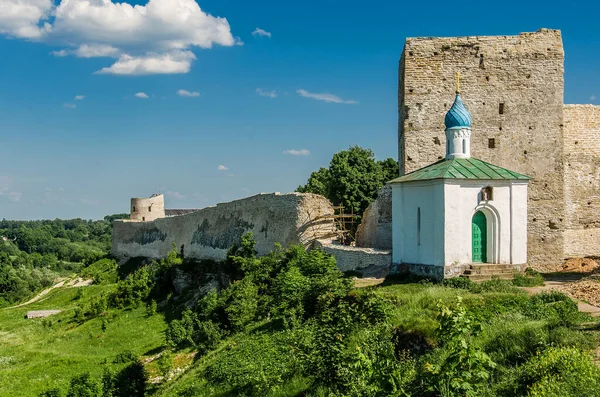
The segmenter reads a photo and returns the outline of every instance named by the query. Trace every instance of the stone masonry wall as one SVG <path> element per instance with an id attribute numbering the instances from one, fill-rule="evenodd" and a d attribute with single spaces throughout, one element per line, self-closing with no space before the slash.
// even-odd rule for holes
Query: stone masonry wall
<path id="1" fill-rule="evenodd" d="M 233 244 L 240 243 L 242 235 L 248 232 L 252 232 L 256 241 L 256 248 L 259 255 L 264 255 L 273 250 L 275 243 L 280 243 L 285 247 L 291 244 L 302 244 L 309 247 L 315 239 L 335 233 L 335 226 L 331 218 L 334 212 L 331 203 L 325 198 L 319 195 L 294 193 L 281 195 L 275 194 L 262 194 L 202 209 L 194 213 L 147 222 L 115 221 L 113 228 L 112 254 L 118 258 L 137 257 L 144 257 L 157 259 L 165 257 L 175 243 L 179 252 L 183 252 L 185 258 L 225 260 L 227 251 Z"/>
<path id="2" fill-rule="evenodd" d="M 529 188 L 528 241 L 528 260 L 533 263 L 550 263 L 563 261 L 564 204 L 563 183 L 563 121 L 564 55 L 560 31 L 543 29 L 535 33 L 524 33 L 514 36 L 442 38 L 407 38 L 400 62 L 399 77 L 399 160 L 401 174 L 413 171 L 443 158 L 445 153 L 444 115 L 453 102 L 455 94 L 455 73 L 461 71 L 461 97 L 473 118 L 471 148 L 472 156 L 533 177 Z"/>
<path id="3" fill-rule="evenodd" d="M 391 187 L 386 186 L 379 190 L 377 198 L 366 210 L 363 215 L 361 223 L 357 229 L 356 244 L 357 247 L 370 247 L 379 249 L 392 250 L 392 210 Z"/>
<path id="4" fill-rule="evenodd" d="M 564 249 L 566 257 L 594 256 L 600 254 L 600 106 L 586 105 L 565 105 L 564 110 L 564 143 L 565 165 L 564 179 L 565 189 L 565 228 Z"/>
<path id="5" fill-rule="evenodd" d="M 337 267 L 343 272 L 349 271 L 353 271 L 361 273 L 362 277 L 370 277 L 383 278 L 389 273 L 392 262 L 391 250 L 382 250 L 371 248 L 362 248 L 340 245 L 339 243 L 329 240 L 317 240 L 314 245 L 322 249 L 327 253 L 333 256 L 336 260 Z"/>

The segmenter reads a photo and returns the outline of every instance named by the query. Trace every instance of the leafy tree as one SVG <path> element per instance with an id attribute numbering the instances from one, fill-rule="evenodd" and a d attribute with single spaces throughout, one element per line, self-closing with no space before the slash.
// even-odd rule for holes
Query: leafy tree
<path id="1" fill-rule="evenodd" d="M 381 161 L 375 160 L 374 154 L 371 150 L 362 148 L 358 146 L 354 146 L 334 154 L 328 169 L 322 168 L 312 173 L 306 184 L 297 188 L 297 192 L 320 194 L 328 198 L 336 205 L 343 205 L 346 212 L 353 211 L 359 217 L 376 197 L 378 191 L 388 181 L 398 176 L 399 172 L 397 162 L 391 158 Z"/>

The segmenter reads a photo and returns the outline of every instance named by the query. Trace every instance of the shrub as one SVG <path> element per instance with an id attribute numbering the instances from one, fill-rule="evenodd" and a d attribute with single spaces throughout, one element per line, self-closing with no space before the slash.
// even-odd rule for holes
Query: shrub
<path id="1" fill-rule="evenodd" d="M 530 318 L 541 320 L 546 319 L 550 327 L 563 326 L 572 326 L 578 323 L 582 316 L 578 310 L 577 304 L 569 297 L 562 293 L 553 291 L 551 292 L 543 292 L 530 297 L 528 303 L 523 309 L 523 313 Z"/>
<path id="2" fill-rule="evenodd" d="M 243 330 L 250 322 L 254 320 L 257 314 L 259 297 L 258 288 L 250 279 L 245 278 L 230 285 L 224 292 L 224 302 L 226 316 L 229 324 L 232 330 L 237 331 Z"/>
<path id="3" fill-rule="evenodd" d="M 549 342 L 548 333 L 545 322 L 529 320 L 518 314 L 509 314 L 501 316 L 490 324 L 484 327 L 480 336 L 481 344 L 482 348 L 490 355 L 494 361 L 504 365 L 513 366 L 525 362 L 537 352 L 546 348 Z"/>
<path id="4" fill-rule="evenodd" d="M 151 316 L 157 313 L 157 304 L 155 300 L 154 299 L 150 301 L 147 306 L 147 315 L 150 316 Z"/>
<path id="5" fill-rule="evenodd" d="M 465 277 L 453 277 L 455 278 L 444 279 L 442 283 L 443 285 L 447 287 L 461 289 L 470 290 L 475 288 L 476 283 L 475 283 L 471 280 Z"/>
<path id="6" fill-rule="evenodd" d="M 484 351 L 476 347 L 472 342 L 471 337 L 475 329 L 473 324 L 461 302 L 460 296 L 456 306 L 452 308 L 439 304 L 440 313 L 438 317 L 440 324 L 438 335 L 439 339 L 444 343 L 442 355 L 440 355 L 441 361 L 437 364 L 426 363 L 424 369 L 424 381 L 429 391 L 433 391 L 448 395 L 454 395 L 472 397 L 480 396 L 485 388 L 490 377 L 490 372 L 496 365 Z"/>
<path id="7" fill-rule="evenodd" d="M 533 357 L 519 369 L 514 391 L 521 395 L 540 396 L 570 397 L 589 396 L 598 396 L 600 388 L 600 369 L 595 364 L 591 355 L 575 348 L 551 348 Z"/>
<path id="8" fill-rule="evenodd" d="M 284 337 L 280 334 L 272 335 L 264 334 L 245 338 L 237 343 L 232 343 L 228 349 L 221 352 L 211 364 L 206 368 L 206 376 L 209 381 L 216 384 L 225 385 L 231 388 L 233 395 L 240 395 L 263 396 L 293 377 L 299 370 L 299 359 L 293 348 L 286 343 Z"/>
<path id="9" fill-rule="evenodd" d="M 527 268 L 524 275 L 519 273 L 515 274 L 512 281 L 515 286 L 525 287 L 542 286 L 545 284 L 545 281 L 541 274 L 531 268 Z"/>
<path id="10" fill-rule="evenodd" d="M 273 293 L 277 298 L 273 304 L 271 311 L 274 316 L 282 318 L 286 327 L 291 327 L 300 323 L 304 315 L 304 303 L 307 293 L 310 288 L 310 279 L 302 274 L 299 268 L 295 266 L 290 266 L 289 268 L 278 275 L 274 283 Z"/>
<path id="11" fill-rule="evenodd" d="M 67 393 L 67 397 L 100 397 L 100 388 L 97 382 L 93 379 L 89 373 L 83 373 L 76 376 L 71 379 L 69 389 Z"/>
<path id="12" fill-rule="evenodd" d="M 40 393 L 38 397 L 62 397 L 62 393 L 60 389 L 54 388 Z"/>
<path id="13" fill-rule="evenodd" d="M 148 380 L 148 375 L 142 363 L 138 359 L 136 361 L 130 364 L 122 370 L 116 375 L 114 384 L 115 386 L 115 391 L 113 395 L 116 397 L 144 397 L 146 393 L 146 384 Z"/>
<path id="14" fill-rule="evenodd" d="M 168 380 L 169 375 L 172 370 L 174 365 L 173 360 L 173 356 L 169 350 L 165 350 L 157 360 L 157 365 L 159 372 L 163 377 L 163 381 Z"/>
<path id="15" fill-rule="evenodd" d="M 137 360 L 137 356 L 130 350 L 126 350 L 121 352 L 116 355 L 114 360 L 113 361 L 114 364 L 124 364 L 133 362 Z"/>

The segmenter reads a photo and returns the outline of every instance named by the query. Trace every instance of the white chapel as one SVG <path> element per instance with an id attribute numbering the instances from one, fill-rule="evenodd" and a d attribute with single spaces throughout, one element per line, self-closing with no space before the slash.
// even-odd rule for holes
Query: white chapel
<path id="1" fill-rule="evenodd" d="M 445 158 L 428 166 L 390 181 L 392 189 L 392 261 L 396 270 L 441 278 L 460 275 L 469 264 L 506 264 L 519 265 L 527 263 L 527 192 L 529 177 L 488 163 L 472 157 L 470 152 L 471 116 L 462 101 L 458 88 L 455 100 L 445 117 L 446 153 Z"/>

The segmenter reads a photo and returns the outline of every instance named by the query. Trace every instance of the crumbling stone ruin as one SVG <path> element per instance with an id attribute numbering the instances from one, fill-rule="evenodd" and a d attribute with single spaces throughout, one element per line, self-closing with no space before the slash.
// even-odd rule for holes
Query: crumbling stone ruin
<path id="1" fill-rule="evenodd" d="M 474 120 L 471 141 L 472 154 L 483 160 L 534 177 L 529 186 L 528 237 L 528 255 L 530 263 L 559 263 L 566 257 L 598 255 L 600 248 L 600 105 L 564 105 L 564 53 L 560 30 L 541 29 L 534 33 L 522 33 L 516 36 L 483 36 L 444 38 L 407 38 L 400 60 L 398 102 L 399 115 L 398 134 L 399 167 L 401 175 L 417 170 L 442 158 L 445 146 L 444 115 L 449 109 L 455 88 L 455 74 L 460 71 L 463 99 Z M 388 194 L 383 194 L 366 212 L 356 245 L 371 246 L 375 240 L 378 248 L 392 248 L 387 225 L 392 220 L 387 215 L 391 202 Z"/>
<path id="2" fill-rule="evenodd" d="M 165 210 L 161 195 L 151 197 L 155 206 L 157 198 L 162 204 L 162 216 L 150 221 L 146 217 L 149 213 L 155 215 L 158 211 L 136 207 L 143 203 L 146 207 L 150 202 L 139 199 L 132 200 L 131 219 L 114 222 L 113 231 L 112 254 L 119 259 L 137 257 L 143 257 L 157 259 L 164 258 L 172 249 L 175 242 L 178 252 L 186 258 L 222 260 L 226 258 L 227 251 L 232 245 L 240 243 L 242 235 L 251 231 L 256 241 L 256 249 L 259 255 L 264 255 L 275 249 L 275 243 L 279 243 L 286 247 L 292 244 L 300 244 L 309 247 L 318 239 L 329 237 L 336 234 L 335 225 L 333 221 L 333 207 L 327 199 L 319 195 L 295 193 L 285 194 L 274 193 L 262 194 L 185 213 L 184 209 L 169 217 L 170 210 Z M 144 210 L 144 215 L 137 215 Z"/>

